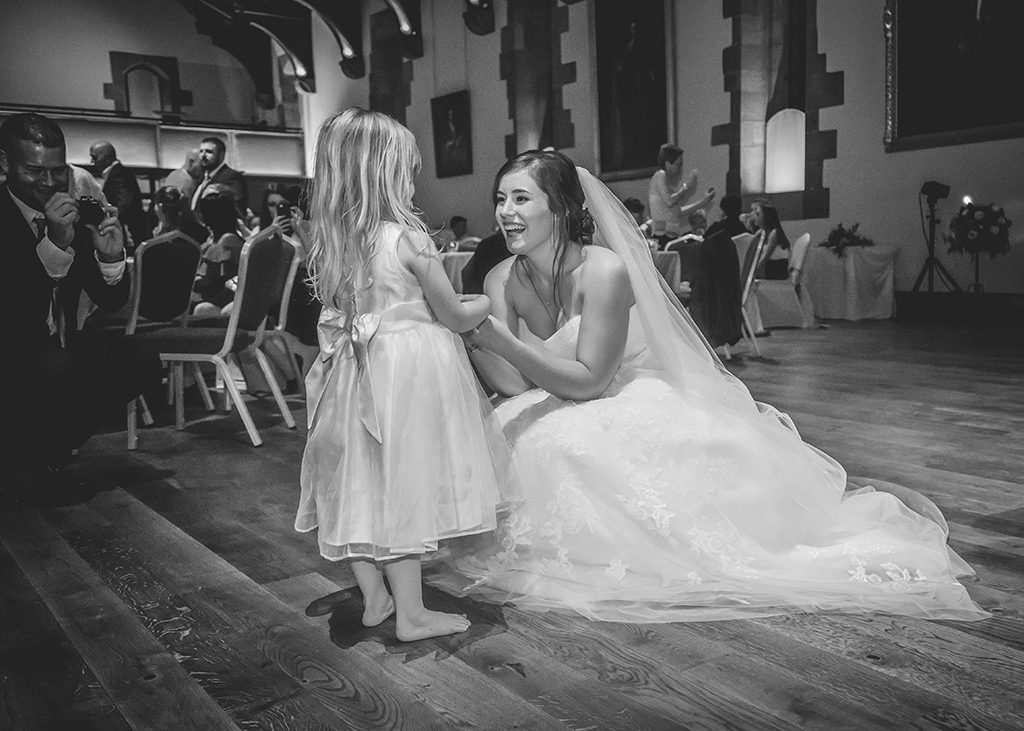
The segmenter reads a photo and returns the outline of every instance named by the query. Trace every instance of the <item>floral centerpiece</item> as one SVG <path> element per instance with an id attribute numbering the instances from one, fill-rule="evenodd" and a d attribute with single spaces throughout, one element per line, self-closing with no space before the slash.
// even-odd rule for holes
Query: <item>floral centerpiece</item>
<path id="1" fill-rule="evenodd" d="M 950 252 L 963 253 L 975 256 L 981 253 L 988 253 L 992 259 L 998 254 L 1004 254 L 1009 248 L 1009 229 L 1012 224 L 1000 206 L 993 204 L 982 205 L 971 202 L 965 202 L 951 221 L 946 239 Z"/>
<path id="2" fill-rule="evenodd" d="M 1012 224 L 1000 206 L 993 204 L 977 204 L 967 197 L 950 223 L 948 232 L 945 236 L 950 252 L 967 253 L 974 259 L 974 283 L 968 290 L 973 289 L 975 293 L 981 293 L 983 289 L 980 283 L 980 258 L 982 253 L 988 253 L 991 259 L 998 254 L 1004 254 L 1009 248 L 1009 229 Z"/>
<path id="3" fill-rule="evenodd" d="M 874 241 L 859 233 L 859 223 L 855 223 L 848 229 L 841 222 L 830 231 L 825 241 L 820 242 L 819 246 L 830 249 L 840 258 L 844 257 L 846 248 L 852 246 L 863 247 L 874 246 Z"/>

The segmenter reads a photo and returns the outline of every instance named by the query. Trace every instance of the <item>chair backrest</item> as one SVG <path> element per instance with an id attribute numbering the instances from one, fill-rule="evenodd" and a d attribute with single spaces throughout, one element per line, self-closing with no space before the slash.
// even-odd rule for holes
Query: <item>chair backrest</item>
<path id="1" fill-rule="evenodd" d="M 135 249 L 131 313 L 126 326 L 126 334 L 133 334 L 140 318 L 155 322 L 168 322 L 179 319 L 185 324 L 192 294 L 192 288 L 200 261 L 200 244 L 180 231 L 174 231 L 146 240 Z"/>
<path id="2" fill-rule="evenodd" d="M 300 253 L 300 245 L 285 239 L 287 243 L 291 244 L 294 250 L 286 275 L 282 290 L 282 294 L 279 306 L 277 310 L 275 328 L 279 330 L 284 330 L 288 322 L 289 308 L 290 302 L 292 298 L 292 291 L 296 281 L 297 273 L 302 263 L 303 259 Z"/>
<path id="3" fill-rule="evenodd" d="M 741 264 L 745 261 L 751 243 L 756 236 L 752 233 L 745 233 L 731 237 L 736 247 L 738 259 Z"/>
<path id="4" fill-rule="evenodd" d="M 678 252 L 680 263 L 680 281 L 693 282 L 697 274 L 698 269 L 700 265 L 701 249 L 703 245 L 703 239 L 691 239 L 669 244 L 666 248 L 667 251 L 674 251 Z"/>
<path id="5" fill-rule="evenodd" d="M 789 268 L 798 272 L 802 272 L 805 259 L 809 248 L 810 240 L 810 233 L 804 233 L 794 241 L 791 247 L 789 258 Z"/>
<path id="6" fill-rule="evenodd" d="M 744 256 L 741 260 L 740 275 L 742 285 L 741 292 L 741 303 L 745 305 L 756 278 L 757 266 L 762 256 L 767 237 L 763 236 L 756 236 L 752 247 L 748 245 Z"/>
<path id="7" fill-rule="evenodd" d="M 295 253 L 295 247 L 283 239 L 280 229 L 272 225 L 251 236 L 242 248 L 237 286 L 227 330 L 226 343 L 231 342 L 237 329 L 254 332 L 261 336 L 267 318 L 280 301 L 282 289 Z"/>

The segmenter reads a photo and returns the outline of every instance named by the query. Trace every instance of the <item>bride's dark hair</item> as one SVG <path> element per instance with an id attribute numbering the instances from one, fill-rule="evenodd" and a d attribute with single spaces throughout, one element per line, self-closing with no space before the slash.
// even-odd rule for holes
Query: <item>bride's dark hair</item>
<path id="1" fill-rule="evenodd" d="M 576 167 L 572 160 L 560 152 L 548 150 L 531 150 L 521 153 L 508 161 L 497 171 L 492 191 L 492 200 L 497 206 L 497 193 L 501 180 L 508 174 L 523 170 L 527 171 L 548 199 L 549 207 L 555 217 L 555 249 L 552 271 L 553 282 L 558 282 L 563 274 L 565 260 L 571 244 L 591 245 L 595 227 L 593 218 L 585 206 L 585 197 Z M 560 291 L 556 283 L 553 294 L 555 305 L 561 310 Z M 516 266 L 526 267 L 523 257 L 517 257 Z"/>

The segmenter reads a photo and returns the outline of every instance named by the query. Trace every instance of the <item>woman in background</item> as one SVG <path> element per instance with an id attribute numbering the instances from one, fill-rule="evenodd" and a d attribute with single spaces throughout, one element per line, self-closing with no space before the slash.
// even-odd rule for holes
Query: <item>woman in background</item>
<path id="1" fill-rule="evenodd" d="M 757 266 L 757 277 L 763 279 L 786 280 L 789 276 L 788 254 L 790 243 L 781 225 L 777 209 L 765 201 L 755 201 L 751 207 L 751 220 L 757 237 L 750 247 L 753 251 L 761 239 L 765 241 L 760 259 Z"/>
<path id="2" fill-rule="evenodd" d="M 210 234 L 202 246 L 202 259 L 193 289 L 193 316 L 199 318 L 220 316 L 227 313 L 223 309 L 234 300 L 235 285 L 244 239 L 240 232 L 234 195 L 230 188 L 219 184 L 211 184 L 203 193 L 199 203 L 199 213 Z"/>

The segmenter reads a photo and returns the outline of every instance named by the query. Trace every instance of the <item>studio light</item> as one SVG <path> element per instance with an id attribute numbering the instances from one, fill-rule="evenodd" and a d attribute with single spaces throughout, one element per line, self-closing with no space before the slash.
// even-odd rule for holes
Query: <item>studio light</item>
<path id="1" fill-rule="evenodd" d="M 936 181 L 926 181 L 921 188 L 920 193 L 925 196 L 931 201 L 935 201 L 946 198 L 949 194 L 950 190 L 950 186 Z"/>

